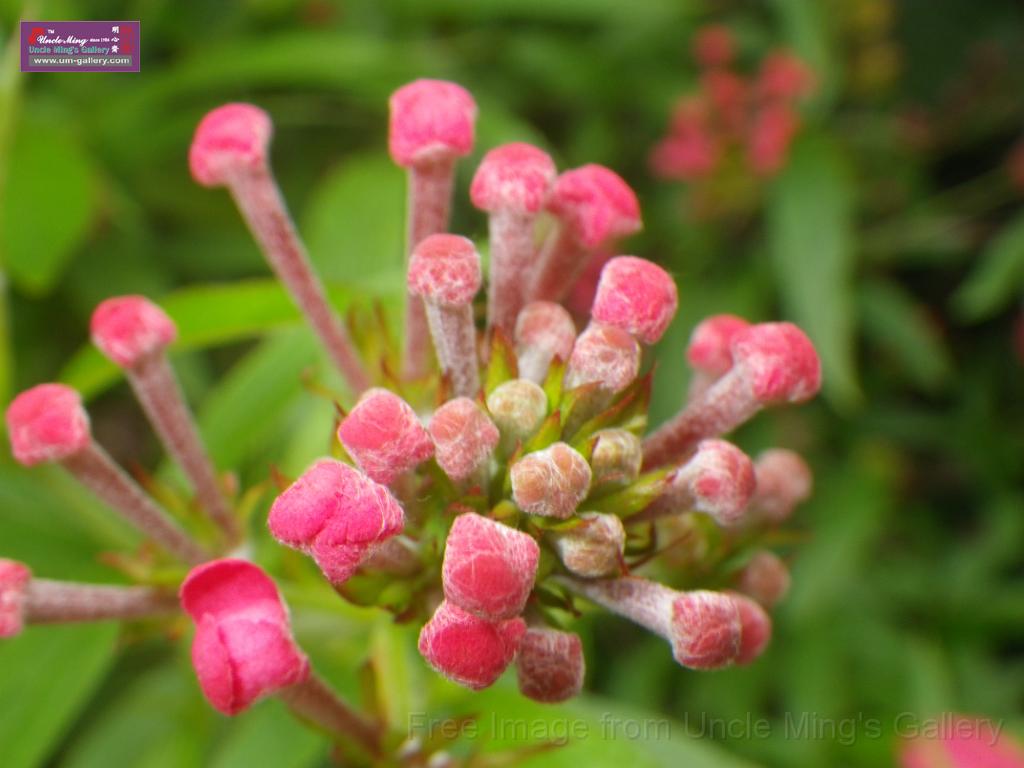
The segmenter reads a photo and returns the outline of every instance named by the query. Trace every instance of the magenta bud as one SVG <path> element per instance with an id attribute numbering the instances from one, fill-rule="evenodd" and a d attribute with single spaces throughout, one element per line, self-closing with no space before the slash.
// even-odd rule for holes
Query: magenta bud
<path id="1" fill-rule="evenodd" d="M 366 391 L 338 428 L 338 439 L 362 471 L 371 479 L 388 486 L 400 476 L 430 458 L 434 452 L 434 445 L 427 431 L 420 422 L 414 410 L 402 399 L 388 390 L 377 388 Z"/>
<path id="2" fill-rule="evenodd" d="M 467 155 L 472 151 L 477 107 L 471 95 L 459 85 L 441 80 L 419 79 L 399 88 L 390 96 L 389 151 L 396 164 L 404 167 Z"/>
<path id="3" fill-rule="evenodd" d="M 751 514 L 773 524 L 778 524 L 786 520 L 792 513 L 795 507 L 810 497 L 813 484 L 812 472 L 804 460 L 795 452 L 785 449 L 771 449 L 760 454 L 755 462 L 756 491 L 751 503 Z"/>
<path id="4" fill-rule="evenodd" d="M 771 609 L 785 596 L 790 586 L 790 574 L 784 562 L 775 554 L 766 550 L 757 551 L 740 573 L 737 583 L 738 590 L 754 599 L 767 609 Z"/>
<path id="5" fill-rule="evenodd" d="M 24 610 L 26 598 L 26 588 L 32 576 L 31 570 L 21 562 L 0 558 L 0 639 L 17 636 L 22 631 L 24 623 Z"/>
<path id="6" fill-rule="evenodd" d="M 817 394 L 821 384 L 821 369 L 819 357 L 810 339 L 795 324 L 784 322 L 756 324 L 738 333 L 733 340 L 732 353 L 735 365 L 742 368 L 754 396 L 761 404 L 796 403 L 805 401 Z"/>
<path id="7" fill-rule="evenodd" d="M 642 226 L 639 204 L 634 192 L 618 174 L 600 165 L 588 164 L 576 169 L 567 171 L 558 176 L 550 196 L 547 207 L 573 234 L 576 239 L 588 248 L 595 248 L 608 240 L 622 238 L 639 231 Z"/>
<path id="8" fill-rule="evenodd" d="M 516 660 L 516 666 L 519 690 L 525 696 L 538 702 L 555 703 L 566 701 L 578 695 L 582 688 L 585 675 L 585 663 L 581 640 L 577 634 L 546 628 L 529 628 L 523 637 Z"/>
<path id="9" fill-rule="evenodd" d="M 558 442 L 542 450 L 528 454 L 515 463 L 511 469 L 512 496 L 517 506 L 528 514 L 564 519 L 570 517 L 588 494 L 591 480 L 591 470 L 584 457 L 565 443 Z"/>
<path id="10" fill-rule="evenodd" d="M 474 513 L 465 513 L 455 519 L 447 539 L 442 571 L 442 578 L 446 600 L 466 611 L 492 621 L 511 618 L 521 613 L 533 588 L 539 557 L 539 547 L 532 537 L 501 523 Z"/>
<path id="11" fill-rule="evenodd" d="M 540 428 L 548 413 L 548 401 L 546 393 L 537 383 L 524 379 L 515 379 L 503 383 L 494 389 L 486 398 L 486 404 L 493 420 L 503 437 L 507 439 L 510 445 L 526 440 Z"/>
<path id="12" fill-rule="evenodd" d="M 192 647 L 192 660 L 203 693 L 214 708 L 226 715 L 237 715 L 263 696 L 304 681 L 310 676 L 309 662 L 293 640 L 287 611 L 272 580 L 257 566 L 243 560 L 223 559 L 209 562 L 193 569 L 181 586 L 180 595 L 182 606 L 197 625 Z"/>
<path id="13" fill-rule="evenodd" d="M 131 295 L 113 298 L 103 301 L 93 312 L 90 329 L 93 342 L 107 358 L 122 368 L 131 368 L 143 359 L 160 352 L 177 338 L 177 329 L 170 317 L 158 306 L 144 297 Z"/>
<path id="14" fill-rule="evenodd" d="M 615 428 L 601 430 L 594 434 L 590 464 L 593 475 L 593 485 L 614 484 L 623 484 L 631 482 L 639 476 L 642 460 L 642 444 L 640 438 L 628 430 Z"/>
<path id="15" fill-rule="evenodd" d="M 485 154 L 474 176 L 470 189 L 470 195 L 473 205 L 480 209 L 490 212 L 505 210 L 517 213 L 537 213 L 542 209 L 556 176 L 556 168 L 550 156 L 541 149 L 525 143 L 515 142 L 494 148 Z"/>
<path id="16" fill-rule="evenodd" d="M 519 314 L 515 326 L 515 338 L 520 377 L 539 383 L 545 379 L 551 361 L 556 358 L 567 362 L 576 340 L 576 328 L 571 316 L 562 306 L 553 302 L 537 301 L 526 305 Z"/>
<path id="17" fill-rule="evenodd" d="M 21 465 L 32 466 L 40 463 L 59 461 L 77 453 L 91 444 L 90 422 L 77 391 L 62 384 L 47 383 L 38 385 L 19 394 L 9 405 L 6 412 L 6 423 L 14 457 Z"/>
<path id="18" fill-rule="evenodd" d="M 601 389 L 614 393 L 620 392 L 636 379 L 640 364 L 641 350 L 633 336 L 618 328 L 591 323 L 577 339 L 569 360 L 565 382 L 569 389 L 592 383 L 599 383 Z"/>
<path id="19" fill-rule="evenodd" d="M 435 234 L 427 237 L 416 246 L 409 263 L 408 278 L 409 289 L 426 300 L 445 306 L 462 306 L 470 303 L 481 286 L 480 257 L 472 241 L 464 237 L 448 234 Z"/>
<path id="20" fill-rule="evenodd" d="M 581 524 L 568 530 L 554 533 L 554 546 L 561 560 L 568 571 L 581 578 L 597 578 L 615 575 L 622 570 L 626 533 L 621 519 L 616 515 L 585 512 L 580 514 Z"/>
<path id="21" fill-rule="evenodd" d="M 659 513 L 683 512 L 693 510 L 710 515 L 720 526 L 736 525 L 743 517 L 755 489 L 755 477 L 753 464 L 747 455 L 737 447 L 723 440 L 709 439 L 699 443 L 696 452 L 687 463 L 671 474 L 664 494 L 652 507 Z"/>
<path id="22" fill-rule="evenodd" d="M 732 350 L 732 342 L 740 332 L 750 327 L 750 323 L 736 315 L 722 314 L 708 317 L 699 323 L 692 332 L 686 352 L 687 361 L 697 371 L 716 379 L 726 374 L 733 365 Z"/>
<path id="23" fill-rule="evenodd" d="M 617 256 L 608 261 L 602 270 L 591 312 L 593 320 L 603 325 L 616 327 L 631 334 L 645 344 L 653 344 L 661 338 L 675 314 L 678 304 L 678 297 L 675 282 L 665 270 L 650 261 L 632 256 Z"/>
<path id="24" fill-rule="evenodd" d="M 525 622 L 519 617 L 493 623 L 463 610 L 449 601 L 443 601 L 430 619 L 423 627 L 419 635 L 418 648 L 425 660 L 439 673 L 451 681 L 473 690 L 480 690 L 493 685 L 513 660 L 526 630 Z"/>
<path id="25" fill-rule="evenodd" d="M 200 184 L 206 186 L 218 186 L 226 184 L 231 176 L 241 171 L 261 169 L 266 166 L 269 142 L 274 128 L 269 117 L 262 109 L 246 103 L 230 103 L 217 108 L 206 114 L 197 127 L 189 153 L 189 164 L 193 178 Z"/>
<path id="26" fill-rule="evenodd" d="M 763 653 L 770 641 L 772 632 L 772 624 L 771 619 L 761 605 L 745 596 L 734 593 L 727 593 L 734 601 L 740 617 L 741 631 L 739 652 L 735 660 L 738 665 L 749 665 Z"/>
<path id="27" fill-rule="evenodd" d="M 457 482 L 467 481 L 481 470 L 486 470 L 487 464 L 500 438 L 498 429 L 476 402 L 466 397 L 460 397 L 449 401 L 436 410 L 431 419 L 429 433 L 434 445 L 438 464 L 449 477 Z"/>
<path id="28" fill-rule="evenodd" d="M 385 486 L 379 484 L 344 463 L 330 459 L 321 459 L 315 463 L 274 501 L 270 510 L 268 522 L 272 535 L 282 543 L 305 552 L 313 558 L 331 583 L 337 585 L 344 583 L 375 550 L 382 542 L 400 533 L 404 526 L 404 515 L 401 507 Z"/>

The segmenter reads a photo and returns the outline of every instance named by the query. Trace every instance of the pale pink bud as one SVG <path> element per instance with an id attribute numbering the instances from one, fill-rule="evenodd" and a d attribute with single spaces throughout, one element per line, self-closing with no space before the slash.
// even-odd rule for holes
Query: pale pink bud
<path id="1" fill-rule="evenodd" d="M 761 605 L 743 595 L 732 593 L 727 593 L 733 600 L 739 613 L 741 628 L 740 646 L 736 662 L 740 665 L 750 664 L 762 654 L 770 641 L 772 633 L 772 624 L 771 619 Z"/>
<path id="2" fill-rule="evenodd" d="M 553 302 L 537 301 L 526 305 L 519 314 L 515 328 L 515 338 L 520 377 L 539 383 L 545 379 L 551 361 L 556 358 L 567 362 L 576 340 L 576 328 L 571 316 L 562 306 Z"/>
<path id="3" fill-rule="evenodd" d="M 599 383 L 601 389 L 613 393 L 620 392 L 636 379 L 640 367 L 641 349 L 632 335 L 618 328 L 592 323 L 577 339 L 570 357 L 565 379 L 566 386 L 571 389 L 591 383 Z"/>
<path id="4" fill-rule="evenodd" d="M 14 457 L 21 465 L 30 466 L 44 462 L 60 461 L 79 452 L 91 444 L 91 437 L 89 419 L 77 391 L 65 385 L 48 383 L 36 386 L 19 394 L 9 405 L 6 412 L 6 423 Z"/>
<path id="5" fill-rule="evenodd" d="M 556 176 L 555 165 L 547 153 L 529 144 L 516 142 L 500 146 L 485 154 L 474 176 L 470 189 L 471 200 L 476 207 L 485 211 L 510 210 L 520 213 L 537 213 L 543 207 Z"/>
<path id="6" fill-rule="evenodd" d="M 410 289 L 425 300 L 448 306 L 460 306 L 470 303 L 481 286 L 480 257 L 471 240 L 460 236 L 448 234 L 435 234 L 424 239 L 414 250 L 409 264 L 408 281 Z"/>
<path id="7" fill-rule="evenodd" d="M 933 721 L 923 721 L 918 734 L 906 740 L 900 750 L 900 768 L 1021 768 L 1024 764 L 1024 745 L 1002 730 L 1003 722 L 995 720 L 946 712 Z"/>
<path id="8" fill-rule="evenodd" d="M 621 571 L 626 535 L 621 519 L 617 515 L 586 512 L 580 514 L 581 524 L 565 531 L 554 533 L 555 548 L 566 569 L 575 575 L 584 578 L 596 578 L 614 575 Z"/>
<path id="9" fill-rule="evenodd" d="M 653 172 L 661 178 L 687 180 L 697 179 L 707 176 L 715 170 L 721 155 L 721 149 L 713 129 L 703 117 L 696 116 L 685 121 L 678 118 L 674 120 L 671 134 L 655 145 L 649 157 L 649 164 Z"/>
<path id="10" fill-rule="evenodd" d="M 261 109 L 253 105 L 242 103 L 229 103 L 206 114 L 197 127 L 189 153 L 189 164 L 193 178 L 200 184 L 206 186 L 219 186 L 228 183 L 229 178 L 240 171 L 261 169 L 266 166 L 269 143 L 273 130 L 269 116 Z"/>
<path id="11" fill-rule="evenodd" d="M 659 514 L 696 510 L 714 518 L 719 525 L 726 526 L 734 525 L 742 519 L 755 489 L 755 476 L 753 464 L 747 455 L 737 447 L 723 440 L 708 439 L 701 442 L 688 462 L 670 475 L 664 494 L 650 508 L 651 512 Z"/>
<path id="12" fill-rule="evenodd" d="M 796 506 L 810 497 L 813 484 L 813 477 L 809 465 L 796 453 L 786 449 L 770 449 L 759 455 L 755 463 L 756 491 L 751 503 L 751 512 L 758 517 L 774 524 L 779 524 L 791 515 Z"/>
<path id="13" fill-rule="evenodd" d="M 767 55 L 762 62 L 757 81 L 757 88 L 760 95 L 769 99 L 792 100 L 808 94 L 815 89 L 815 77 L 813 72 L 804 61 L 790 51 L 778 50 Z"/>
<path id="14" fill-rule="evenodd" d="M 735 41 L 731 30 L 723 25 L 714 24 L 705 26 L 698 30 L 693 43 L 693 51 L 694 57 L 699 65 L 710 68 L 726 66 L 732 61 L 735 55 Z"/>
<path id="15" fill-rule="evenodd" d="M 590 463 L 593 475 L 593 486 L 613 483 L 620 484 L 632 482 L 639 476 L 642 460 L 642 444 L 639 437 L 625 429 L 612 428 L 601 430 L 595 434 Z"/>
<path id="16" fill-rule="evenodd" d="M 257 566 L 242 560 L 225 559 L 210 562 L 194 568 L 181 586 L 180 595 L 183 608 L 196 623 L 196 632 L 192 647 L 192 660 L 203 693 L 214 708 L 227 715 L 239 714 L 262 696 L 302 682 L 308 678 L 310 671 L 308 660 L 297 646 L 292 636 L 287 611 L 272 580 Z"/>
<path id="17" fill-rule="evenodd" d="M 305 552 L 314 558 L 327 578 L 335 585 L 345 582 L 374 551 L 380 543 L 401 532 L 404 526 L 404 515 L 401 507 L 387 489 L 344 463 L 330 459 L 321 459 L 315 463 L 275 500 L 270 510 L 268 522 L 272 535 L 282 543 Z"/>
<path id="18" fill-rule="evenodd" d="M 498 522 L 474 513 L 466 513 L 456 518 L 448 535 L 442 570 L 442 580 L 446 599 L 465 610 L 490 620 L 509 619 L 521 613 L 533 588 L 539 557 L 539 547 L 531 536 Z"/>
<path id="19" fill-rule="evenodd" d="M 511 467 L 511 481 L 513 498 L 518 507 L 528 514 L 564 519 L 570 517 L 588 494 L 591 480 L 591 469 L 583 457 L 566 443 L 558 442 L 542 450 L 526 455 Z"/>
<path id="20" fill-rule="evenodd" d="M 458 482 L 470 479 L 478 470 L 485 468 L 500 438 L 498 429 L 475 401 L 465 397 L 459 397 L 445 403 L 433 414 L 428 430 L 434 443 L 437 463 L 449 477 Z"/>
<path id="21" fill-rule="evenodd" d="M 473 690 L 480 690 L 493 685 L 513 660 L 526 630 L 525 622 L 519 617 L 497 622 L 486 621 L 444 600 L 420 632 L 418 646 L 421 655 L 438 672 L 450 680 Z"/>
<path id="22" fill-rule="evenodd" d="M 659 340 L 674 316 L 678 305 L 677 289 L 674 280 L 665 270 L 650 261 L 632 256 L 618 256 L 608 261 L 602 271 L 591 313 L 594 320 L 603 325 L 616 327 L 628 332 L 646 344 L 653 344 Z"/>
<path id="23" fill-rule="evenodd" d="M 770 175 L 779 171 L 785 163 L 789 148 L 799 129 L 799 116 L 793 108 L 785 104 L 769 104 L 764 106 L 755 114 L 748 139 L 747 155 L 751 166 L 756 173 L 763 175 Z"/>
<path id="24" fill-rule="evenodd" d="M 338 430 L 338 439 L 362 471 L 372 480 L 388 486 L 400 476 L 430 458 L 434 452 L 434 445 L 427 431 L 420 422 L 414 410 L 402 399 L 388 390 L 376 388 L 367 391 L 341 423 Z"/>
<path id="25" fill-rule="evenodd" d="M 144 297 L 135 295 L 112 298 L 99 304 L 92 315 L 90 328 L 93 342 L 103 354 L 120 367 L 131 368 L 144 358 L 160 352 L 177 338 L 177 329 L 170 317 L 158 306 Z"/>
<path id="26" fill-rule="evenodd" d="M 769 610 L 784 597 L 790 586 L 790 574 L 784 562 L 775 554 L 766 550 L 761 550 L 754 555 L 740 573 L 737 585 L 739 591 L 751 597 Z"/>
<path id="27" fill-rule="evenodd" d="M 577 240 L 588 248 L 594 248 L 611 239 L 619 239 L 637 232 L 642 226 L 639 204 L 634 192 L 619 175 L 607 168 L 596 164 L 588 164 L 576 169 L 567 171 L 558 176 L 550 196 L 547 207 L 572 233 Z"/>
<path id="28" fill-rule="evenodd" d="M 566 701 L 578 695 L 582 688 L 585 675 L 585 663 L 581 640 L 577 634 L 546 628 L 529 628 L 523 637 L 516 660 L 517 678 L 520 692 L 528 698 L 545 703 L 556 703 Z"/>
<path id="29" fill-rule="evenodd" d="M 515 379 L 503 383 L 494 389 L 486 398 L 486 405 L 503 438 L 507 438 L 510 447 L 516 442 L 524 441 L 535 433 L 543 423 L 548 413 L 548 399 L 546 393 L 537 383 L 524 379 Z"/>
<path id="30" fill-rule="evenodd" d="M 405 167 L 446 158 L 465 156 L 472 151 L 477 107 L 471 95 L 462 87 L 454 83 L 439 80 L 419 79 L 399 88 L 390 96 L 389 148 L 391 156 L 398 165 Z"/>
<path id="31" fill-rule="evenodd" d="M 717 379 L 729 371 L 733 364 L 732 351 L 732 343 L 737 334 L 750 326 L 749 322 L 737 316 L 728 314 L 721 314 L 708 317 L 699 323 L 692 332 L 686 352 L 687 361 L 695 370 Z"/>
<path id="32" fill-rule="evenodd" d="M 0 558 L 0 638 L 8 638 L 18 635 L 22 630 L 24 622 L 24 609 L 26 588 L 32 576 L 30 569 L 20 562 Z"/>

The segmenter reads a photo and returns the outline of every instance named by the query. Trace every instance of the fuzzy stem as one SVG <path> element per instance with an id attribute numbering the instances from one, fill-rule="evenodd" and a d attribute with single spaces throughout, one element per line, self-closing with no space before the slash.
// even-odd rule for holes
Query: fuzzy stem
<path id="1" fill-rule="evenodd" d="M 492 212 L 489 218 L 490 274 L 488 297 L 488 329 L 499 327 L 510 339 L 513 335 L 517 317 L 523 306 L 530 270 L 535 254 L 533 231 L 535 215 L 506 210 Z"/>
<path id="2" fill-rule="evenodd" d="M 671 633 L 672 602 L 677 594 L 674 590 L 652 581 L 637 577 L 626 577 L 598 580 L 585 580 L 562 576 L 557 578 L 558 582 L 577 594 L 669 640 Z"/>
<path id="3" fill-rule="evenodd" d="M 118 511 L 134 526 L 169 552 L 188 563 L 197 564 L 209 559 L 210 555 L 158 506 L 98 444 L 93 442 L 85 448 L 62 460 L 61 465 L 105 502 Z"/>
<path id="4" fill-rule="evenodd" d="M 34 624 L 96 621 L 114 619 L 134 619 L 176 612 L 180 604 L 174 594 L 148 587 L 93 585 L 33 578 L 26 587 L 24 610 L 27 623 Z"/>
<path id="5" fill-rule="evenodd" d="M 177 380 L 165 354 L 161 352 L 144 358 L 126 372 L 138 399 L 166 448 L 182 468 L 193 484 L 199 503 L 226 535 L 231 546 L 241 539 L 241 530 L 217 478 L 216 470 L 205 448 L 192 414 L 185 401 Z"/>
<path id="6" fill-rule="evenodd" d="M 353 392 L 359 393 L 370 387 L 370 379 L 341 320 L 329 305 L 323 286 L 313 271 L 307 252 L 296 231 L 276 183 L 268 170 L 260 169 L 235 176 L 229 180 L 229 188 L 242 215 L 270 265 L 287 289 Z"/>
<path id="7" fill-rule="evenodd" d="M 454 178 L 455 158 L 444 158 L 439 160 L 410 167 L 408 175 L 407 226 L 406 250 L 407 260 L 419 242 L 430 235 L 444 232 L 448 229 Z M 403 361 L 405 374 L 410 378 L 420 378 L 429 370 L 430 359 L 428 339 L 429 335 L 423 299 L 409 292 L 407 296 L 405 345 Z"/>
<path id="8" fill-rule="evenodd" d="M 550 234 L 538 257 L 537 274 L 527 300 L 560 302 L 575 283 L 585 268 L 588 258 L 588 252 L 576 239 L 566 227 L 560 226 Z"/>
<path id="9" fill-rule="evenodd" d="M 279 691 L 277 695 L 292 711 L 299 718 L 310 722 L 329 733 L 350 739 L 356 743 L 372 757 L 378 758 L 382 755 L 381 741 L 379 729 L 369 722 L 334 692 L 327 683 L 314 672 L 306 681 Z"/>
<path id="10" fill-rule="evenodd" d="M 426 301 L 426 310 L 428 322 L 440 366 L 443 373 L 449 376 L 454 396 L 476 397 L 480 387 L 476 345 L 476 335 L 471 305 L 448 306 Z"/>
<path id="11" fill-rule="evenodd" d="M 546 379 L 553 356 L 551 352 L 538 345 L 533 345 L 522 348 L 518 356 L 518 373 L 520 378 L 542 385 Z"/>

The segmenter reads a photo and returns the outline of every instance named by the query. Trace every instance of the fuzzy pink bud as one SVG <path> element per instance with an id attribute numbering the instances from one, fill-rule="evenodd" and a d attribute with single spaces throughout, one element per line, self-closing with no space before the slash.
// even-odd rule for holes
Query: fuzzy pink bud
<path id="1" fill-rule="evenodd" d="M 537 213 L 543 207 L 556 176 L 555 164 L 547 153 L 529 144 L 516 142 L 504 145 L 491 150 L 483 157 L 471 184 L 470 195 L 474 206 L 485 211 L 509 210 L 519 213 Z"/>
<path id="2" fill-rule="evenodd" d="M 6 423 L 14 457 L 17 461 L 26 466 L 62 460 L 86 448 L 91 443 L 90 422 L 78 393 L 67 385 L 47 383 L 36 386 L 19 394 L 9 405 L 6 412 Z"/>
<path id="3" fill-rule="evenodd" d="M 262 109 L 246 103 L 230 103 L 217 108 L 206 114 L 197 127 L 189 153 L 189 164 L 193 178 L 200 184 L 206 186 L 218 186 L 226 184 L 231 176 L 241 171 L 261 169 L 266 166 L 269 143 L 273 130 L 270 118 Z"/>
<path id="4" fill-rule="evenodd" d="M 733 34 L 729 28 L 722 25 L 715 24 L 705 26 L 698 30 L 693 43 L 693 51 L 694 57 L 699 65 L 709 68 L 726 66 L 732 61 L 735 55 L 735 42 Z"/>
<path id="5" fill-rule="evenodd" d="M 449 306 L 460 306 L 470 303 L 481 286 L 480 257 L 471 240 L 460 236 L 447 234 L 434 234 L 419 243 L 413 252 L 409 265 L 408 282 L 411 290 L 426 300 Z"/>
<path id="6" fill-rule="evenodd" d="M 551 361 L 557 358 L 564 362 L 569 360 L 576 338 L 576 328 L 571 316 L 562 306 L 553 302 L 537 301 L 526 305 L 518 315 L 515 328 L 515 339 L 521 377 L 539 383 L 544 379 Z"/>
<path id="7" fill-rule="evenodd" d="M 708 317 L 699 323 L 692 331 L 686 353 L 687 361 L 695 370 L 715 378 L 720 377 L 729 371 L 733 364 L 732 351 L 732 343 L 737 334 L 750 326 L 749 322 L 737 316 L 728 314 L 721 314 Z"/>
<path id="8" fill-rule="evenodd" d="M 947 712 L 929 722 L 928 727 L 920 729 L 919 734 L 906 740 L 900 749 L 899 764 L 902 768 L 1022 768 L 1024 764 L 1024 745 L 1002 729 L 1003 723 L 989 718 L 979 718 Z"/>
<path id="9" fill-rule="evenodd" d="M 533 588 L 539 557 L 539 547 L 532 537 L 508 526 L 474 513 L 466 513 L 455 519 L 447 539 L 442 572 L 442 579 L 446 599 L 464 610 L 490 620 L 509 619 L 521 613 Z"/>
<path id="10" fill-rule="evenodd" d="M 688 462 L 670 475 L 664 493 L 644 514 L 650 516 L 695 510 L 710 515 L 721 526 L 735 525 L 742 519 L 755 489 L 756 482 L 753 464 L 747 455 L 737 447 L 723 440 L 708 439 L 701 442 Z"/>
<path id="11" fill-rule="evenodd" d="M 756 491 L 751 503 L 751 510 L 754 515 L 773 524 L 779 524 L 791 515 L 796 506 L 810 497 L 813 484 L 813 476 L 807 463 L 795 452 L 785 449 L 770 449 L 759 455 L 755 463 Z"/>
<path id="12" fill-rule="evenodd" d="M 515 463 L 511 469 L 512 496 L 518 507 L 528 514 L 564 519 L 570 517 L 589 492 L 591 477 L 591 471 L 588 463 L 579 453 L 565 443 L 558 442 L 542 450 L 527 455 Z"/>
<path id="13" fill-rule="evenodd" d="M 554 534 L 555 549 L 567 570 L 577 576 L 584 578 L 596 578 L 614 575 L 621 571 L 626 535 L 622 520 L 617 515 L 586 512 L 580 514 L 581 524 L 568 530 Z"/>
<path id="14" fill-rule="evenodd" d="M 626 331 L 648 345 L 659 341 L 674 316 L 678 305 L 678 297 L 675 282 L 665 270 L 650 261 L 632 256 L 618 256 L 608 261 L 602 272 L 592 310 L 592 319 L 604 325 L 616 327 Z"/>
<path id="15" fill-rule="evenodd" d="M 309 677 L 309 661 L 296 645 L 292 636 L 287 611 L 272 580 L 257 566 L 242 560 L 225 559 L 209 562 L 193 569 L 182 585 L 180 592 L 182 606 L 197 625 L 192 647 L 192 659 L 203 693 L 214 708 L 227 715 L 239 714 L 262 696 L 302 682 Z"/>
<path id="16" fill-rule="evenodd" d="M 576 239 L 588 248 L 594 248 L 611 239 L 618 239 L 636 233 L 642 226 L 639 204 L 634 192 L 618 174 L 600 165 L 589 164 L 563 173 L 557 178 L 547 206 L 572 232 Z"/>
<path id="17" fill-rule="evenodd" d="M 642 444 L 639 437 L 625 429 L 614 428 L 601 430 L 595 434 L 590 463 L 593 474 L 593 482 L 595 486 L 609 483 L 622 484 L 631 482 L 639 476 L 642 460 Z"/>
<path id="18" fill-rule="evenodd" d="M 24 610 L 26 588 L 32 576 L 30 569 L 20 562 L 0 558 L 0 638 L 8 638 L 18 635 L 22 630 L 24 622 Z"/>
<path id="19" fill-rule="evenodd" d="M 763 653 L 770 641 L 772 633 L 772 621 L 761 605 L 745 596 L 734 593 L 727 593 L 733 600 L 739 613 L 741 629 L 739 653 L 736 658 L 736 663 L 740 665 L 750 664 Z"/>
<path id="20" fill-rule="evenodd" d="M 418 79 L 398 89 L 390 96 L 389 150 L 394 161 L 400 166 L 407 167 L 444 158 L 466 156 L 473 148 L 477 107 L 473 98 L 465 89 L 454 83 L 438 80 Z"/>
<path id="21" fill-rule="evenodd" d="M 475 401 L 465 397 L 459 397 L 447 402 L 435 411 L 430 421 L 429 432 L 435 445 L 437 463 L 449 477 L 458 482 L 469 480 L 479 469 L 484 469 L 500 438 L 498 429 Z"/>
<path id="22" fill-rule="evenodd" d="M 577 339 L 570 357 L 565 380 L 566 386 L 570 389 L 597 382 L 602 389 L 612 393 L 620 392 L 634 381 L 639 371 L 641 354 L 640 347 L 632 335 L 618 328 L 596 324 L 591 324 Z"/>
<path id="23" fill-rule="evenodd" d="M 123 296 L 106 300 L 97 306 L 91 318 L 91 335 L 94 343 L 102 353 L 120 367 L 132 368 L 141 360 L 161 351 L 177 338 L 177 329 L 170 317 L 158 306 L 142 296 Z"/>
<path id="24" fill-rule="evenodd" d="M 450 680 L 473 690 L 480 690 L 493 685 L 513 660 L 526 630 L 525 622 L 519 617 L 497 622 L 486 621 L 444 600 L 420 632 L 418 646 L 421 655 L 438 672 Z"/>
<path id="25" fill-rule="evenodd" d="M 338 427 L 338 438 L 359 467 L 370 479 L 388 486 L 400 476 L 430 458 L 434 452 L 434 446 L 427 431 L 420 422 L 414 410 L 402 399 L 388 390 L 378 388 L 367 391 Z"/>
<path id="26" fill-rule="evenodd" d="M 494 389 L 486 398 L 486 405 L 503 438 L 507 438 L 510 447 L 516 442 L 525 440 L 531 436 L 540 428 L 548 413 L 548 399 L 546 393 L 537 383 L 524 379 L 515 379 L 503 383 Z"/>
<path id="27" fill-rule="evenodd" d="M 766 550 L 761 550 L 754 555 L 740 573 L 737 585 L 739 591 L 749 596 L 768 609 L 774 607 L 787 593 L 790 586 L 790 574 L 784 562 L 775 554 Z"/>
<path id="28" fill-rule="evenodd" d="M 270 510 L 268 522 L 272 535 L 282 543 L 305 552 L 312 556 L 329 580 L 336 586 L 346 581 L 382 542 L 401 532 L 404 526 L 404 515 L 401 507 L 387 489 L 344 463 L 330 459 L 321 459 L 315 463 L 275 500 Z"/>
<path id="29" fill-rule="evenodd" d="M 585 663 L 581 641 L 578 635 L 548 628 L 529 628 L 523 637 L 516 660 L 517 678 L 520 692 L 528 698 L 545 703 L 556 703 L 566 701 L 578 695 L 582 688 L 585 675 Z"/>

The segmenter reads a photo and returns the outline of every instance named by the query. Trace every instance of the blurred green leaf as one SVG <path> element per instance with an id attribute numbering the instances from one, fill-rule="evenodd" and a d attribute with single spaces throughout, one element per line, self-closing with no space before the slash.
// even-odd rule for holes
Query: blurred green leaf
<path id="1" fill-rule="evenodd" d="M 249 768 L 266 765 L 276 768 L 304 768 L 321 764 L 327 752 L 327 740 L 293 718 L 282 703 L 272 699 L 261 703 L 234 720 L 231 730 L 220 746 L 209 764 L 210 768 Z"/>
<path id="2" fill-rule="evenodd" d="M 1012 221 L 994 238 L 980 255 L 977 265 L 953 296 L 953 307 L 963 319 L 974 322 L 988 318 L 1004 308 L 1013 300 L 1020 300 L 1024 291 L 1024 214 Z"/>
<path id="3" fill-rule="evenodd" d="M 812 68 L 819 86 L 813 100 L 822 103 L 832 102 L 838 94 L 841 84 L 837 80 L 840 73 L 834 58 L 835 44 L 830 38 L 830 14 L 821 3 L 811 0 L 773 0 L 790 46 Z"/>

